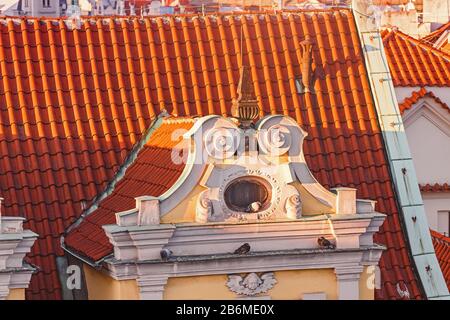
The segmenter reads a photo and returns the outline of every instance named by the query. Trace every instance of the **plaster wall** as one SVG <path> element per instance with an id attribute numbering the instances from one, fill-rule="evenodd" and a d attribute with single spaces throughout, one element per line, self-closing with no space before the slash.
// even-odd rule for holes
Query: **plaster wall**
<path id="1" fill-rule="evenodd" d="M 275 277 L 277 281 L 274 287 L 266 293 L 260 294 L 260 296 L 270 297 L 270 299 L 292 299 L 296 300 L 301 299 L 304 293 L 325 292 L 328 299 L 337 299 L 337 290 L 336 277 L 332 269 L 321 269 L 319 270 L 296 270 L 275 272 Z M 164 299 L 172 300 L 175 299 L 197 299 L 201 300 L 214 299 L 231 299 L 242 298 L 229 290 L 226 285 L 227 279 L 227 275 L 215 275 L 211 276 L 169 278 L 164 294 Z"/>
<path id="2" fill-rule="evenodd" d="M 430 228 L 437 231 L 443 231 L 438 229 L 438 211 L 450 211 L 450 192 L 436 193 L 431 193 L 425 192 L 427 193 L 422 193 L 422 196 L 424 203 Z"/>
<path id="3" fill-rule="evenodd" d="M 426 117 L 422 116 L 417 119 L 405 127 L 405 129 L 412 155 L 417 174 L 419 184 L 436 183 L 444 184 L 450 182 L 450 168 L 449 164 L 450 154 L 450 136 L 439 128 Z"/>
<path id="4" fill-rule="evenodd" d="M 13 288 L 15 289 L 10 289 L 8 296 L 7 296 L 6 300 L 25 300 L 25 288 Z"/>
<path id="5" fill-rule="evenodd" d="M 100 270 L 97 270 L 86 264 L 84 264 L 84 274 L 85 274 L 89 300 L 139 300 L 139 291 L 136 280 L 116 280 Z"/>

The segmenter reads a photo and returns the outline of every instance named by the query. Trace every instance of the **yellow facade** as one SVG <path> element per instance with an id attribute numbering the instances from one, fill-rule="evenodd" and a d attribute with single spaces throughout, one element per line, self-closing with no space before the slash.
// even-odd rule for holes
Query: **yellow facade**
<path id="1" fill-rule="evenodd" d="M 7 300 L 25 300 L 25 289 L 23 288 L 16 288 L 14 289 L 10 289 L 9 293 L 6 299 Z"/>
<path id="2" fill-rule="evenodd" d="M 258 295 L 276 300 L 299 300 L 303 298 L 303 294 L 323 292 L 329 300 L 338 299 L 338 288 L 336 276 L 333 269 L 319 269 L 315 270 L 300 270 L 278 271 L 274 272 L 277 283 L 269 292 Z M 207 276 L 200 276 L 169 278 L 165 288 L 163 298 L 167 300 L 197 300 L 220 299 L 228 300 L 240 298 L 226 287 L 227 275 L 209 275 Z M 135 280 L 128 280 L 118 281 L 104 273 L 85 264 L 84 268 L 88 291 L 89 300 L 128 300 L 139 299 L 139 290 Z M 360 299 L 369 300 L 374 300 L 373 279 L 373 268 L 368 267 L 362 272 L 360 282 Z"/>
<path id="3" fill-rule="evenodd" d="M 88 293 L 88 300 L 137 300 L 140 298 L 137 284 L 135 280 L 125 280 L 119 281 L 114 279 L 105 273 L 95 269 L 84 263 L 84 271 Z"/>
<path id="4" fill-rule="evenodd" d="M 161 223 L 184 223 L 195 222 L 195 216 L 197 201 L 197 199 L 200 193 L 206 189 L 201 186 L 196 186 L 178 205 L 167 214 L 161 217 Z"/>
<path id="5" fill-rule="evenodd" d="M 302 270 L 282 271 L 274 272 L 277 282 L 274 287 L 266 293 L 260 294 L 259 296 L 269 297 L 272 299 L 296 300 L 301 299 L 304 293 L 325 292 L 328 299 L 337 299 L 337 291 L 336 278 L 333 269 L 323 269 L 319 270 Z M 185 277 L 175 278 L 170 278 L 167 283 L 164 294 L 164 299 L 171 300 L 180 299 L 185 300 L 189 299 L 196 300 L 221 299 L 236 299 L 238 296 L 226 287 L 227 275 L 212 275 L 210 276 Z"/>
<path id="6" fill-rule="evenodd" d="M 360 300 L 374 300 L 375 298 L 374 293 L 375 295 L 375 267 L 371 266 L 369 267 L 365 267 L 362 273 L 361 274 L 359 290 L 360 290 Z"/>

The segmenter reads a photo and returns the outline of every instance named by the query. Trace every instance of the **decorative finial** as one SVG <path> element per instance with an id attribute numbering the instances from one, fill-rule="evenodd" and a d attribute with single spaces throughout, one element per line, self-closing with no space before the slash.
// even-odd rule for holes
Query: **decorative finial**
<path id="1" fill-rule="evenodd" d="M 240 72 L 240 78 L 237 91 L 238 97 L 233 102 L 231 112 L 233 117 L 237 118 L 240 122 L 241 126 L 245 129 L 250 127 L 253 121 L 258 117 L 259 113 L 258 101 L 255 95 L 254 88 L 249 67 L 243 66 Z"/>

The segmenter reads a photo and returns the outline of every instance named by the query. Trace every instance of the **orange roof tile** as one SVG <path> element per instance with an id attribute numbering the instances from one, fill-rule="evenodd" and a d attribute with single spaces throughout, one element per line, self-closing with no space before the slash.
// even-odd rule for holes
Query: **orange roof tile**
<path id="1" fill-rule="evenodd" d="M 152 104 L 156 101 L 146 97 L 156 91 L 147 90 L 144 95 L 144 77 L 131 74 L 131 58 L 113 60 L 114 56 L 131 57 L 130 53 L 126 54 L 124 47 L 105 45 L 101 47 L 93 44 L 99 41 L 99 31 L 94 34 L 90 31 L 97 26 L 101 29 L 106 27 L 99 20 L 97 25 L 86 22 L 84 31 L 70 31 L 61 20 L 24 20 L 1 19 L 0 26 L 0 193 L 5 199 L 5 215 L 22 215 L 27 218 L 25 226 L 38 233 L 39 237 L 28 257 L 41 269 L 33 277 L 26 296 L 30 298 L 56 299 L 61 298 L 60 285 L 56 270 L 55 256 L 63 254 L 60 245 L 60 236 L 97 194 L 102 191 L 115 174 L 134 145 L 149 125 L 159 107 Z M 135 50 L 132 57 L 139 56 Z M 107 41 L 111 43 L 111 33 Z"/>
<path id="2" fill-rule="evenodd" d="M 450 30 L 450 21 L 448 22 L 429 34 L 421 38 L 421 41 L 423 41 L 427 43 L 434 44 L 441 36 L 444 32 Z"/>
<path id="3" fill-rule="evenodd" d="M 441 184 L 437 183 L 432 185 L 431 184 L 421 185 L 419 185 L 421 191 L 424 192 L 450 192 L 450 185 L 447 183 Z"/>
<path id="4" fill-rule="evenodd" d="M 435 231 L 431 230 L 432 239 L 436 254 L 438 260 L 445 279 L 447 283 L 447 286 L 450 290 L 450 237 L 447 237 L 442 234 Z"/>
<path id="5" fill-rule="evenodd" d="M 399 103 L 400 112 L 403 114 L 405 111 L 410 109 L 421 99 L 427 97 L 429 97 L 435 100 L 438 105 L 439 105 L 447 111 L 450 112 L 450 107 L 441 100 L 432 92 L 424 88 L 419 89 L 421 90 L 415 91 L 414 91 L 410 97 L 405 98 L 403 102 Z"/>
<path id="6" fill-rule="evenodd" d="M 382 36 L 386 54 L 393 81 L 395 86 L 450 86 L 450 56 L 442 51 L 434 48 L 422 41 L 413 38 L 405 34 L 398 30 L 383 30 Z"/>
<path id="7" fill-rule="evenodd" d="M 163 124 L 155 131 L 139 153 L 135 161 L 128 167 L 124 176 L 116 185 L 113 192 L 100 202 L 97 209 L 83 220 L 82 224 L 72 230 L 65 239 L 66 246 L 96 262 L 112 252 L 112 247 L 102 228 L 102 225 L 115 223 L 115 213 L 135 208 L 135 198 L 142 195 L 160 196 L 174 184 L 184 168 L 184 164 L 174 164 L 171 160 L 172 153 L 183 137 L 179 134 L 177 139 L 173 139 L 173 133 L 177 130 L 185 130 L 183 133 L 192 127 L 194 120 L 189 118 L 182 121 L 165 120 Z M 179 153 L 183 153 L 184 149 L 179 149 Z"/>
<path id="8" fill-rule="evenodd" d="M 328 188 L 343 185 L 358 188 L 358 197 L 378 200 L 377 210 L 389 215 L 375 239 L 388 247 L 380 262 L 382 273 L 382 289 L 377 291 L 377 298 L 399 298 L 395 286 L 400 282 L 408 287 L 411 297 L 420 298 L 421 294 L 411 263 L 401 224 L 384 147 L 365 67 L 358 34 L 351 11 L 344 9 L 237 15 L 214 15 L 202 17 L 180 17 L 176 16 L 112 21 L 108 23 L 85 23 L 81 31 L 74 32 L 80 40 L 73 46 L 82 49 L 85 35 L 90 35 L 88 43 L 91 48 L 103 48 L 99 55 L 79 62 L 101 67 L 102 62 L 116 70 L 122 68 L 116 75 L 119 79 L 112 82 L 112 93 L 119 97 L 133 96 L 133 92 L 122 89 L 148 85 L 149 91 L 138 90 L 142 105 L 152 104 L 155 113 L 164 105 L 175 114 L 182 116 L 215 114 L 230 115 L 231 100 L 235 97 L 242 51 L 244 63 L 250 66 L 262 115 L 279 113 L 292 116 L 309 134 L 304 146 L 306 161 L 317 179 Z M 76 229 L 65 238 L 77 251 L 95 260 L 111 250 L 105 241 L 103 247 L 94 242 L 82 242 L 88 237 L 83 225 L 89 228 L 112 219 L 111 215 L 118 207 L 103 210 L 103 214 L 94 212 Z M 315 94 L 298 94 L 295 83 L 301 72 L 301 52 L 300 43 L 308 34 L 314 44 L 314 69 L 319 71 L 314 86 Z M 161 154 L 150 159 L 148 165 L 157 166 L 168 161 L 167 152 L 153 151 Z M 159 195 L 164 189 L 153 186 L 144 191 L 149 195 Z M 240 39 L 241 29 L 244 36 L 242 49 Z M 104 241 L 99 234 L 95 241 Z"/>

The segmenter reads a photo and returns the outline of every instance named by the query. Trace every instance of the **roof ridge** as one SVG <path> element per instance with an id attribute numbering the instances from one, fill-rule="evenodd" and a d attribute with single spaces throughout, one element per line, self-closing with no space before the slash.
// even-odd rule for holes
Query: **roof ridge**
<path id="1" fill-rule="evenodd" d="M 439 35 L 444 31 L 445 31 L 450 28 L 450 21 L 444 24 L 434 31 L 430 33 L 419 40 L 428 40 L 435 37 Z"/>
<path id="2" fill-rule="evenodd" d="M 426 42 L 419 39 L 417 39 L 405 33 L 398 29 L 392 29 L 390 32 L 383 37 L 383 44 L 384 44 L 388 41 L 390 41 L 393 36 L 397 36 L 401 37 L 404 41 L 409 41 L 425 50 L 427 50 L 439 56 L 443 56 L 446 60 L 450 61 L 450 53 L 448 53 L 444 51 L 434 47 Z M 388 30 L 390 29 L 386 29 L 384 30 Z"/>
<path id="3" fill-rule="evenodd" d="M 408 110 L 422 98 L 428 96 L 433 99 L 445 109 L 450 112 L 450 107 L 438 97 L 431 91 L 426 89 L 425 87 L 421 87 L 420 90 L 414 91 L 412 93 L 409 97 L 407 97 L 402 101 L 404 102 L 399 103 L 399 107 L 401 112 L 402 113 L 407 110 Z"/>
<path id="4" fill-rule="evenodd" d="M 420 190 L 424 192 L 445 192 L 450 191 L 450 183 L 436 183 L 432 184 L 428 183 L 426 184 L 419 184 Z"/>
<path id="5" fill-rule="evenodd" d="M 163 123 L 168 124 L 188 123 L 192 123 L 196 121 L 196 118 L 192 117 L 182 117 L 172 116 L 163 119 Z"/>
<path id="6" fill-rule="evenodd" d="M 437 241 L 440 242 L 440 243 L 450 247 L 450 237 L 446 236 L 443 234 L 439 232 L 432 229 L 430 229 L 431 236 Z"/>
<path id="7" fill-rule="evenodd" d="M 272 10 L 250 11 L 228 12 L 218 12 L 196 13 L 159 14 L 161 15 L 141 16 L 136 15 L 134 16 L 106 15 L 96 16 L 80 16 L 80 19 L 88 21 L 91 20 L 105 20 L 109 19 L 126 20 L 140 20 L 153 19 L 168 18 L 199 17 L 222 16 L 231 16 L 254 15 L 266 14 L 273 15 L 277 15 L 285 13 L 305 13 L 336 12 L 346 11 L 350 12 L 352 8 L 336 6 L 337 7 L 331 7 L 311 9 L 292 9 Z M 42 16 L 38 17 L 28 16 L 0 16 L 0 21 L 16 20 L 31 21 L 64 21 L 72 18 L 71 17 L 65 16 L 56 17 Z"/>

